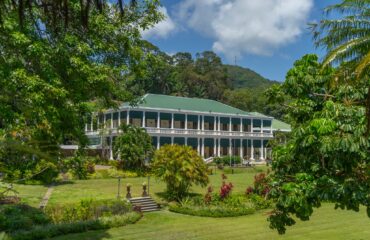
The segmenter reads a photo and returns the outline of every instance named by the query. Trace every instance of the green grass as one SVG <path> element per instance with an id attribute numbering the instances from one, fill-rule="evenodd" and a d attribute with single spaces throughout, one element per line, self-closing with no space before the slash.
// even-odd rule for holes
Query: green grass
<path id="1" fill-rule="evenodd" d="M 162 240 L 199 239 L 249 239 L 247 240 L 268 239 L 323 239 L 327 240 L 370 239 L 370 220 L 366 215 L 364 209 L 359 213 L 351 211 L 337 210 L 333 210 L 333 205 L 326 204 L 316 211 L 310 221 L 304 222 L 299 221 L 295 226 L 288 228 L 286 235 L 280 236 L 274 231 L 269 228 L 266 219 L 266 214 L 262 212 L 252 215 L 240 217 L 228 218 L 215 218 L 197 217 L 178 214 L 165 211 L 151 213 L 147 213 L 138 223 L 121 228 L 115 228 L 105 231 L 94 231 L 81 234 L 74 234 L 62 236 L 54 239 L 57 240 L 77 240 L 118 239 L 131 240 L 129 239 L 153 240 L 158 239 Z"/>
<path id="2" fill-rule="evenodd" d="M 116 198 L 118 189 L 118 179 L 92 179 L 90 180 L 76 180 L 69 184 L 64 184 L 56 186 L 50 199 L 48 204 L 65 203 L 70 203 L 78 201 L 85 198 L 104 199 L 109 199 Z M 263 170 L 266 170 L 266 167 L 254 168 L 236 169 L 234 174 L 227 174 L 229 180 L 235 185 L 234 192 L 244 193 L 245 189 L 252 184 L 254 175 Z M 123 178 L 121 181 L 121 196 L 125 196 L 126 192 L 126 184 L 129 183 L 132 185 L 132 197 L 140 196 L 142 192 L 142 183 L 147 181 L 147 177 L 139 177 L 137 178 Z M 153 177 L 151 176 L 149 190 L 151 195 L 158 200 L 156 193 L 160 193 L 165 191 L 165 183 L 158 181 Z M 221 175 L 222 171 L 216 169 L 216 173 L 210 176 L 210 184 L 217 189 L 221 186 Z M 202 194 L 206 193 L 206 189 L 195 185 L 191 190 L 193 192 Z"/>
<path id="3" fill-rule="evenodd" d="M 17 192 L 18 190 L 19 195 L 21 198 L 21 202 L 26 203 L 34 207 L 38 206 L 47 190 L 47 186 L 39 185 L 28 185 L 14 184 L 14 187 Z"/>
<path id="4" fill-rule="evenodd" d="M 326 204 L 321 208 L 317 210 L 310 221 L 306 222 L 299 221 L 295 226 L 288 228 L 287 235 L 279 236 L 276 232 L 269 229 L 266 214 L 262 212 L 242 217 L 224 218 L 211 218 L 191 216 L 163 211 L 145 214 L 142 220 L 133 225 L 107 230 L 89 232 L 81 234 L 75 234 L 63 236 L 55 239 L 63 240 L 86 239 L 159 239 L 163 240 L 170 239 L 244 239 L 252 240 L 257 239 L 358 239 L 370 239 L 370 221 L 363 209 L 359 214 L 351 211 L 334 210 L 332 205 Z M 117 179 L 94 179 L 92 180 L 80 180 L 65 184 L 55 186 L 53 193 L 48 204 L 77 202 L 84 198 L 107 199 L 115 198 L 117 194 Z M 238 169 L 234 171 L 235 174 L 227 174 L 228 180 L 234 184 L 234 193 L 243 193 L 248 185 L 252 184 L 254 175 L 262 170 L 266 170 L 265 166 L 254 169 Z M 46 191 L 47 187 L 34 185 L 16 185 L 16 189 L 20 192 L 21 200 L 34 206 L 38 205 Z M 141 193 L 141 185 L 148 178 L 122 178 L 121 197 L 126 194 L 126 184 L 131 182 L 133 195 L 138 197 Z M 157 181 L 151 176 L 150 187 L 150 193 L 154 198 L 159 198 L 156 194 L 165 191 L 165 184 Z M 216 192 L 221 184 L 221 171 L 217 170 L 216 174 L 210 176 L 210 181 Z M 192 192 L 204 194 L 207 189 L 199 187 L 193 187 Z"/>

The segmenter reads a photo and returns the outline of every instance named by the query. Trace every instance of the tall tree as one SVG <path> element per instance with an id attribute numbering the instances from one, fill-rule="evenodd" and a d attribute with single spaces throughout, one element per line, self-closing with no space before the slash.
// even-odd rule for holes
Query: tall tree
<path id="1" fill-rule="evenodd" d="M 332 64 L 345 64 L 347 68 L 343 68 L 344 71 L 339 72 L 334 78 L 333 84 L 342 84 L 346 82 L 350 79 L 350 75 L 355 75 L 354 81 L 365 78 L 369 81 L 370 65 L 370 0 L 344 0 L 342 3 L 330 6 L 325 9 L 326 14 L 335 13 L 330 18 L 322 20 L 319 24 L 313 24 L 314 38 L 318 47 L 324 47 L 327 53 L 323 62 L 323 67 Z M 366 109 L 368 136 L 370 133 L 370 89 L 369 84 L 364 84 L 368 89 Z"/>
<path id="2" fill-rule="evenodd" d="M 154 149 L 153 149 L 151 137 L 147 134 L 145 129 L 137 127 L 130 125 L 122 125 L 120 128 L 120 134 L 116 138 L 114 142 L 114 153 L 122 163 L 123 167 L 126 168 L 136 170 L 145 168 L 145 160 L 148 160 L 152 156 Z"/>
<path id="3" fill-rule="evenodd" d="M 368 216 L 370 217 L 370 162 L 369 150 L 370 144 L 369 138 L 365 136 L 366 128 L 365 110 L 363 102 L 366 97 L 366 89 L 362 86 L 367 82 L 363 79 L 350 84 L 344 84 L 333 87 L 331 83 L 332 78 L 342 69 L 335 70 L 330 68 L 323 71 L 316 55 L 307 55 L 295 62 L 294 66 L 287 74 L 286 80 L 283 84 L 272 89 L 269 96 L 275 100 L 285 105 L 288 113 L 288 118 L 293 127 L 290 138 L 286 145 L 278 146 L 273 149 L 273 165 L 272 184 L 269 196 L 276 201 L 275 209 L 269 219 L 271 227 L 276 229 L 281 233 L 285 232 L 287 226 L 292 226 L 295 222 L 293 215 L 302 220 L 309 220 L 315 208 L 320 207 L 322 202 L 333 202 L 337 208 L 359 211 L 361 206 L 366 207 Z M 285 103 L 282 96 L 290 96 L 290 101 Z"/>
<path id="4" fill-rule="evenodd" d="M 90 9 L 87 28 L 81 26 L 80 21 L 82 17 L 80 9 L 86 7 L 86 1 L 78 1 L 70 0 L 68 13 L 69 19 L 68 26 L 61 27 L 49 14 L 54 14 L 43 10 L 38 6 L 28 8 L 24 15 L 19 15 L 20 8 L 12 6 L 13 2 L 21 6 L 25 1 L 1 1 L 0 8 L 7 11 L 1 11 L 0 38 L 0 115 L 1 127 L 0 132 L 1 148 L 14 148 L 15 142 L 21 145 L 14 153 L 25 155 L 16 157 L 29 162 L 36 162 L 46 157 L 39 152 L 47 153 L 58 148 L 65 138 L 73 139 L 83 146 L 87 141 L 83 129 L 88 115 L 93 111 L 116 106 L 122 101 L 134 101 L 135 96 L 127 87 L 129 75 L 142 71 L 142 60 L 146 55 L 142 47 L 140 37 L 140 31 L 160 20 L 162 15 L 157 12 L 158 3 L 154 0 L 137 2 L 137 7 L 127 7 L 123 15 L 118 6 L 106 3 L 100 11 Z M 27 1 L 36 4 L 48 2 L 52 5 L 63 1 Z M 27 146 L 35 152 L 27 154 L 23 151 Z M 9 155 L 1 155 L 0 161 L 9 159 Z M 56 160 L 58 154 L 51 154 Z M 4 144 L 10 142 L 14 144 Z"/>

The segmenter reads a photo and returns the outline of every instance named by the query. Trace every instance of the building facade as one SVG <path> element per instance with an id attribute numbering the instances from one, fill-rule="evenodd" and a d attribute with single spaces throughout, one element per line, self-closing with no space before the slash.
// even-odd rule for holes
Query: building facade
<path id="1" fill-rule="evenodd" d="M 273 138 L 273 118 L 257 113 L 249 113 L 215 101 L 206 99 L 190 98 L 161 95 L 151 94 L 146 94 L 138 105 L 132 107 L 128 104 L 124 104 L 118 109 L 111 109 L 102 114 L 90 119 L 90 123 L 86 124 L 85 131 L 90 141 L 90 148 L 98 150 L 103 148 L 102 142 L 106 141 L 110 159 L 115 159 L 112 149 L 112 145 L 118 133 L 118 127 L 122 124 L 130 124 L 144 128 L 152 138 L 152 142 L 155 148 L 159 149 L 161 145 L 170 144 L 187 145 L 193 147 L 204 158 L 220 156 L 239 156 L 245 160 L 252 161 L 263 161 L 270 158 L 270 151 L 267 144 L 270 139 Z"/>

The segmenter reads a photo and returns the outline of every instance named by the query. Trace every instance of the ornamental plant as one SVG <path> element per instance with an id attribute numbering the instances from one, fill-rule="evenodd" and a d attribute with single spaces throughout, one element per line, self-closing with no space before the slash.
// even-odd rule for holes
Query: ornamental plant
<path id="1" fill-rule="evenodd" d="M 212 200 L 212 196 L 213 190 L 212 186 L 209 186 L 207 189 L 207 193 L 205 194 L 204 199 L 205 204 L 209 205 L 210 204 Z"/>
<path id="2" fill-rule="evenodd" d="M 203 160 L 193 148 L 189 146 L 169 145 L 165 145 L 155 152 L 151 165 L 154 175 L 159 179 L 165 182 L 167 186 L 167 194 L 168 198 L 178 201 L 184 198 L 193 184 L 204 187 L 208 184 L 209 180 L 207 172 L 207 166 Z"/>
<path id="3" fill-rule="evenodd" d="M 222 200 L 228 197 L 231 193 L 233 186 L 234 185 L 230 182 L 231 183 L 226 183 L 227 176 L 224 174 L 221 175 L 222 179 L 222 185 L 220 189 L 220 193 L 219 195 L 221 199 Z"/>

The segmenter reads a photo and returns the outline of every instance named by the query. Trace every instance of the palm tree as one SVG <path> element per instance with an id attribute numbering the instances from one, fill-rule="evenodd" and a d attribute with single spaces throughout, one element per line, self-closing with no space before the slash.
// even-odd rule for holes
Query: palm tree
<path id="1" fill-rule="evenodd" d="M 350 77 L 354 77 L 355 81 L 363 80 L 368 81 L 370 68 L 370 0 L 344 0 L 342 3 L 330 6 L 324 10 L 328 14 L 334 13 L 333 15 L 323 20 L 318 24 L 313 24 L 313 31 L 316 46 L 325 48 L 327 53 L 323 61 L 323 67 L 334 64 L 345 64 L 345 70 L 341 73 L 342 77 L 348 77 L 348 69 L 350 73 Z M 366 113 L 367 119 L 367 133 L 370 134 L 370 86 L 367 85 Z M 335 84 L 339 84 L 337 80 Z M 337 16 L 341 16 L 339 19 Z"/>
<path id="2" fill-rule="evenodd" d="M 344 0 L 342 3 L 330 6 L 324 10 L 327 14 L 334 13 L 341 13 L 343 17 L 341 18 L 331 18 L 322 20 L 320 23 L 313 26 L 314 38 L 316 41 L 316 46 L 326 48 L 327 53 L 323 62 L 324 66 L 335 63 L 348 62 L 352 64 L 355 73 L 358 77 L 362 77 L 366 74 L 368 74 L 370 63 L 370 0 Z"/>

